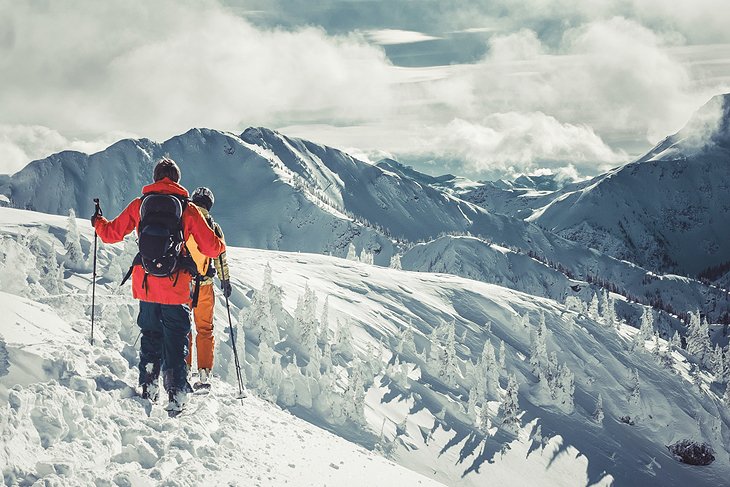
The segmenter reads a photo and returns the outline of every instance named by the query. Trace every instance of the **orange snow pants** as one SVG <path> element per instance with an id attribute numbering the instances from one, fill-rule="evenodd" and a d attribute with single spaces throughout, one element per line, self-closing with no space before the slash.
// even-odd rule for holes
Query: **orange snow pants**
<path id="1" fill-rule="evenodd" d="M 209 284 L 200 286 L 197 306 L 193 310 L 195 326 L 197 333 L 195 343 L 197 351 L 197 369 L 213 369 L 214 345 L 213 327 L 214 307 L 215 303 L 214 292 L 214 284 Z M 191 366 L 192 358 L 192 332 L 189 336 L 189 342 L 188 355 L 186 359 L 187 364 Z"/>

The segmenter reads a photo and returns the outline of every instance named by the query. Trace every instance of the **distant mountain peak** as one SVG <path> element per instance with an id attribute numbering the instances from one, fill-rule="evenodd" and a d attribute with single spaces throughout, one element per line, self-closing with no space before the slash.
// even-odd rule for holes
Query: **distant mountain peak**
<path id="1" fill-rule="evenodd" d="M 690 156 L 702 151 L 715 147 L 730 149 L 730 93 L 714 96 L 694 113 L 685 126 L 678 132 L 666 138 L 645 155 L 638 162 L 651 160 L 674 159 Z"/>

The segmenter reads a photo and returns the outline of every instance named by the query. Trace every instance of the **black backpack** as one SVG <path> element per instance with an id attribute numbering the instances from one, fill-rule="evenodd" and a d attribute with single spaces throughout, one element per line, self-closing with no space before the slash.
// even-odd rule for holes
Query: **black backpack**
<path id="1" fill-rule="evenodd" d="M 197 271 L 191 257 L 187 252 L 183 252 L 185 246 L 182 222 L 182 216 L 188 203 L 188 198 L 169 194 L 149 193 L 142 197 L 140 209 L 140 222 L 138 228 L 138 246 L 139 250 L 121 284 L 122 286 L 129 278 L 135 265 L 141 265 L 145 271 L 145 283 L 148 275 L 159 277 L 170 277 L 180 270 L 185 270 L 197 278 Z"/>
<path id="2" fill-rule="evenodd" d="M 140 221 L 138 229 L 138 242 L 140 259 L 146 273 L 158 277 L 164 277 L 171 276 L 179 268 L 184 246 L 184 241 L 182 223 L 182 216 L 188 200 L 173 195 L 165 194 L 147 194 L 142 199 L 140 210 Z"/>

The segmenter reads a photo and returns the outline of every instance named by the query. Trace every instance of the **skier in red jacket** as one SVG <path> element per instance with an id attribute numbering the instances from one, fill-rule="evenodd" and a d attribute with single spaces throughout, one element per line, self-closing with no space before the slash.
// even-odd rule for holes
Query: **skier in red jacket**
<path id="1" fill-rule="evenodd" d="M 172 414 L 181 411 L 186 401 L 187 395 L 192 390 L 187 380 L 187 370 L 185 361 L 188 351 L 188 335 L 191 331 L 190 312 L 192 272 L 183 267 L 177 267 L 171 275 L 158 277 L 147 272 L 139 260 L 135 259 L 132 270 L 132 280 L 133 296 L 141 301 L 137 321 L 142 333 L 140 350 L 139 379 L 143 397 L 156 402 L 159 390 L 158 379 L 162 370 L 164 386 L 170 399 L 166 409 Z M 140 210 L 147 195 L 173 195 L 185 203 L 179 221 L 182 228 L 183 243 L 193 236 L 201 253 L 213 259 L 218 257 L 225 249 L 225 244 L 210 228 L 196 206 L 187 201 L 188 191 L 179 184 L 180 171 L 176 163 L 168 158 L 162 158 L 154 168 L 154 183 L 144 187 L 142 191 L 143 197 L 134 199 L 115 219 L 109 221 L 101 215 L 92 216 L 92 224 L 101 240 L 106 243 L 117 243 L 134 230 L 140 235 Z M 186 257 L 187 251 L 183 246 L 181 259 Z"/>

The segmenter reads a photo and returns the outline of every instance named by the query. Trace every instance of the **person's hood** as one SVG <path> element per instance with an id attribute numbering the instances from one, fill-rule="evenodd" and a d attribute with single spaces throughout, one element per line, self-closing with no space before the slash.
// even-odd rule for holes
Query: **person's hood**
<path id="1" fill-rule="evenodd" d="M 189 197 L 189 193 L 184 187 L 168 178 L 164 178 L 158 181 L 143 187 L 142 194 L 158 193 L 163 194 L 170 194 L 185 197 Z"/>

